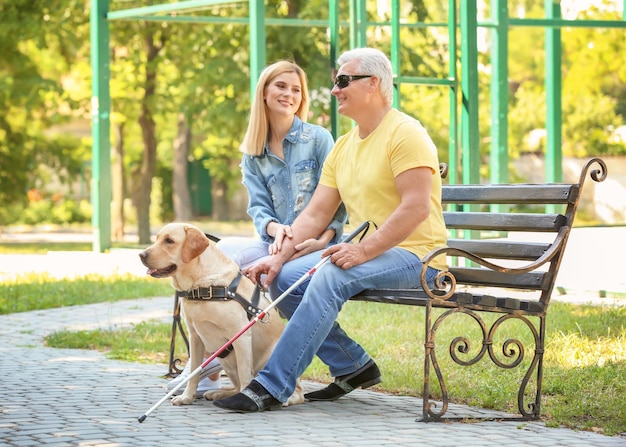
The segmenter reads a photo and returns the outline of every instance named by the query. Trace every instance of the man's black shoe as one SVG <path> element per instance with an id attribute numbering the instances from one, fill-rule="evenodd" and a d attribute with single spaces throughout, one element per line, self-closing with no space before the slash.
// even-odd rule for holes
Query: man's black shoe
<path id="1" fill-rule="evenodd" d="M 379 383 L 382 381 L 381 374 L 379 369 L 373 360 L 370 360 L 361 368 L 352 374 L 336 377 L 334 382 L 329 385 L 324 389 L 304 394 L 305 399 L 309 401 L 333 401 L 349 393 L 355 389 L 360 388 L 364 389 Z"/>
<path id="2" fill-rule="evenodd" d="M 274 407 L 279 407 L 283 405 L 275 398 L 260 384 L 254 379 L 247 387 L 238 394 L 225 398 L 213 401 L 214 405 L 220 408 L 243 413 L 252 412 L 258 412 L 268 410 Z"/>

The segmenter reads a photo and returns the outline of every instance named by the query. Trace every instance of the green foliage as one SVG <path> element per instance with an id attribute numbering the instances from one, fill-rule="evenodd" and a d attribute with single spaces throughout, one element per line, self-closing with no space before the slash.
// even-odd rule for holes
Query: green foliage
<path id="1" fill-rule="evenodd" d="M 137 120 L 142 112 L 144 94 L 150 94 L 145 106 L 155 124 L 157 146 L 156 174 L 162 187 L 159 215 L 163 220 L 172 217 L 171 178 L 174 142 L 178 135 L 178 115 L 182 113 L 191 129 L 190 160 L 204 160 L 211 177 L 229 193 L 241 187 L 238 147 L 247 123 L 250 104 L 249 27 L 245 22 L 229 23 L 227 19 L 245 19 L 249 14 L 247 3 L 216 6 L 193 14 L 214 16 L 225 20 L 221 23 L 111 21 L 111 73 L 112 123 L 124 123 L 124 161 L 129 192 L 136 191 L 137 179 L 145 157 L 142 130 Z M 0 199 L 5 206 L 0 212 L 0 223 L 7 220 L 7 204 L 25 203 L 27 190 L 53 184 L 63 188 L 79 176 L 89 182 L 89 172 L 82 172 L 91 159 L 90 138 L 81 139 L 65 131 L 63 126 L 73 120 L 89 121 L 90 115 L 91 82 L 89 20 L 84 0 L 17 0 L 0 4 L 0 102 L 5 112 L 0 118 Z M 611 134 L 626 122 L 626 66 L 623 28 L 571 28 L 562 28 L 563 54 L 563 154 L 577 156 L 626 154 L 626 145 L 611 138 Z M 521 151 L 544 151 L 543 144 L 529 144 L 531 133 L 545 128 L 545 29 L 520 26 L 509 29 L 509 146 L 512 159 Z M 267 25 L 266 58 L 268 64 L 282 58 L 292 58 L 307 71 L 312 100 L 310 121 L 330 126 L 332 64 L 327 27 Z M 408 76 L 446 78 L 450 61 L 447 31 L 439 27 L 403 27 L 400 31 L 401 74 Z M 421 120 L 436 142 L 442 160 L 447 160 L 450 121 L 448 88 L 402 85 L 401 109 Z M 328 19 L 327 0 L 269 0 L 265 6 L 267 18 Z M 491 122 L 489 97 L 490 53 L 480 53 L 480 128 L 481 150 L 488 152 Z M 401 10 L 403 24 L 415 22 L 437 23 L 447 20 L 446 2 L 409 1 Z M 539 0 L 508 1 L 509 16 L 545 17 L 545 3 Z M 389 52 L 391 45 L 391 27 L 370 25 L 364 34 L 368 44 Z M 389 12 L 376 2 L 367 1 L 367 15 L 372 23 L 390 20 Z M 619 20 L 618 13 L 592 7 L 577 18 Z M 348 28 L 340 26 L 339 51 L 347 49 L 353 40 Z M 349 2 L 339 2 L 340 20 L 347 20 L 350 14 Z M 152 42 L 158 51 L 147 66 L 146 44 Z M 343 133 L 353 125 L 350 119 L 341 117 L 338 132 Z M 146 69 L 155 69 L 155 89 L 152 95 Z"/>
<path id="2" fill-rule="evenodd" d="M 537 110 L 546 110 L 546 102 L 545 93 L 541 87 L 529 83 L 520 86 L 516 94 L 512 100 L 513 104 L 509 113 L 509 152 L 512 157 L 519 157 L 521 152 L 545 152 L 545 138 L 533 142 L 529 136 L 537 129 L 543 130 L 545 127 L 545 114 L 537 113 Z"/>
<path id="3" fill-rule="evenodd" d="M 562 49 L 562 101 L 563 155 L 581 157 L 601 155 L 622 155 L 626 153 L 626 143 L 616 141 L 611 137 L 615 129 L 626 124 L 626 87 L 626 57 L 621 49 L 626 35 L 625 28 L 579 27 L 561 29 Z M 511 105 L 509 113 L 509 130 L 511 154 L 515 156 L 518 151 L 545 151 L 545 146 L 534 146 L 528 138 L 531 131 L 545 128 L 547 98 L 545 90 L 545 30 L 541 28 L 530 28 L 522 26 L 509 30 L 509 81 Z M 603 10 L 593 7 L 578 15 L 577 19 L 604 20 L 621 20 L 617 11 Z M 544 5 L 539 2 L 522 2 L 527 18 L 544 16 Z M 515 5 L 508 5 L 511 15 L 515 10 Z"/>
<path id="4" fill-rule="evenodd" d="M 610 141 L 611 130 L 620 126 L 623 120 L 616 113 L 616 100 L 602 94 L 593 97 L 585 95 L 578 96 L 574 99 L 570 96 L 563 108 L 563 126 L 570 138 L 565 140 L 563 146 L 563 155 L 572 156 L 581 158 L 590 155 L 626 155 L 626 144 Z"/>
<path id="5" fill-rule="evenodd" d="M 85 16 L 83 2 L 76 0 L 65 0 L 62 6 L 51 0 L 35 3 L 23 0 L 10 1 L 0 4 L 0 53 L 0 99 L 4 112 L 0 118 L 0 201 L 7 203 L 23 200 L 26 191 L 40 180 L 41 166 L 53 169 L 60 174 L 75 177 L 88 153 L 76 137 L 48 135 L 44 131 L 52 126 L 60 124 L 81 113 L 81 105 L 67 94 L 64 86 L 72 84 L 75 91 L 70 65 L 81 58 L 88 57 L 88 51 L 79 52 L 80 45 L 88 48 L 88 20 Z M 89 104 L 89 89 L 85 88 L 82 104 Z"/>
<path id="6" fill-rule="evenodd" d="M 50 198 L 27 202 L 26 206 L 16 202 L 0 212 L 0 225 L 21 225 L 60 224 L 60 225 L 80 223 L 89 223 L 91 220 L 91 204 L 86 200 L 77 201 L 70 199 L 60 199 L 54 200 Z"/>

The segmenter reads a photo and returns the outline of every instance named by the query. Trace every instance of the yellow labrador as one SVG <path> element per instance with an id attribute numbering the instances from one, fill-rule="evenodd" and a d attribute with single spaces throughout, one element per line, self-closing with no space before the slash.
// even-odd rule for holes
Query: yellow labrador
<path id="1" fill-rule="evenodd" d="M 236 290 L 236 295 L 249 304 L 258 292 L 257 288 L 249 279 L 241 275 L 238 265 L 217 248 L 199 228 L 190 224 L 180 223 L 169 223 L 157 233 L 155 243 L 139 254 L 142 263 L 148 268 L 147 273 L 156 278 L 170 278 L 172 286 L 178 291 L 191 297 L 181 299 L 181 312 L 188 328 L 190 347 L 190 367 L 193 372 L 201 365 L 205 351 L 212 353 L 220 348 L 250 322 L 251 316 L 239 301 L 227 298 L 228 292 Z M 263 368 L 285 326 L 273 308 L 267 316 L 253 325 L 232 344 L 232 350 L 220 362 L 234 387 L 208 391 L 203 396 L 209 400 L 217 400 L 237 393 L 247 386 L 259 370 Z M 195 398 L 199 377 L 197 373 L 188 383 L 183 394 L 172 399 L 172 405 L 189 405 Z M 298 404 L 304 402 L 303 391 L 299 381 L 296 390 L 285 405 Z M 265 309 L 269 304 L 261 293 L 258 308 Z M 207 299 L 207 291 L 218 298 Z M 204 299 L 194 299 L 197 294 L 204 295 Z"/>

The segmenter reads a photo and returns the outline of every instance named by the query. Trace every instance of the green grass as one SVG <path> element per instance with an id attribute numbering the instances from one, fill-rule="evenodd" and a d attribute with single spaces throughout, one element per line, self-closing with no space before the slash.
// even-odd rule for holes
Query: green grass
<path id="1" fill-rule="evenodd" d="M 613 435 L 626 432 L 626 348 L 626 307 L 574 305 L 552 302 L 548 317 L 541 414 L 548 426 L 561 426 Z M 424 320 L 423 309 L 370 303 L 348 302 L 340 316 L 340 323 L 344 329 L 364 346 L 381 367 L 384 381 L 374 389 L 394 394 L 420 396 L 422 391 Z M 0 314 L 133 298 L 171 295 L 171 288 L 167 282 L 125 275 L 105 276 L 92 275 L 71 279 L 54 279 L 45 275 L 31 274 L 0 282 Z M 451 362 L 447 353 L 450 342 L 455 336 L 464 335 L 470 340 L 470 359 L 480 348 L 479 327 L 475 321 L 460 313 L 447 318 L 438 331 L 436 355 L 444 374 L 450 397 L 453 402 L 516 412 L 516 385 L 522 377 L 529 360 L 524 360 L 520 368 L 505 371 L 494 366 L 487 357 L 471 367 L 461 367 Z M 146 322 L 116 331 L 106 330 L 73 332 L 61 331 L 47 337 L 46 342 L 50 347 L 96 349 L 105 352 L 107 357 L 134 362 L 162 363 L 165 374 L 167 368 L 171 323 Z M 533 349 L 532 334 L 517 320 L 501 324 L 494 346 L 502 359 L 501 341 L 513 334 L 520 339 L 528 352 Z M 309 380 L 330 381 L 326 366 L 316 359 L 307 370 L 304 377 Z M 431 370 L 431 391 L 436 399 L 441 394 Z M 186 354 L 179 336 L 176 357 L 186 360 Z M 485 318 L 489 324 L 495 316 L 488 314 Z"/>
<path id="2" fill-rule="evenodd" d="M 50 251 L 87 251 L 91 250 L 91 244 L 86 242 L 85 243 L 79 242 L 47 243 L 44 244 L 36 242 L 16 242 L 14 243 L 4 243 L 0 244 L 0 254 L 44 254 Z"/>
<path id="3" fill-rule="evenodd" d="M 52 251 L 91 251 L 93 248 L 91 243 L 87 242 L 48 242 L 44 243 L 38 242 L 5 242 L 0 244 L 0 254 L 45 254 Z M 139 244 L 119 243 L 113 243 L 111 248 L 140 248 Z"/>
<path id="4" fill-rule="evenodd" d="M 92 274 L 69 279 L 57 279 L 46 274 L 32 273 L 5 280 L 0 282 L 0 315 L 4 314 L 77 305 L 144 297 L 173 295 L 171 287 L 167 281 L 156 281 L 151 278 L 141 278 L 128 274 L 121 274 L 106 276 Z"/>

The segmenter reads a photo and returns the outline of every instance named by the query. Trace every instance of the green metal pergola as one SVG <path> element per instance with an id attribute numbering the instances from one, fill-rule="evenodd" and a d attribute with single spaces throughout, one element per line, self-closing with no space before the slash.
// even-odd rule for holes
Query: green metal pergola
<path id="1" fill-rule="evenodd" d="M 400 0 L 391 0 L 391 23 L 374 23 L 367 21 L 366 0 L 350 0 L 350 20 L 341 23 L 349 28 L 351 48 L 367 45 L 367 28 L 374 26 L 391 26 L 391 59 L 395 77 L 396 92 L 394 105 L 398 107 L 400 84 L 441 86 L 449 89 L 450 111 L 449 146 L 449 183 L 478 183 L 480 164 L 478 106 L 478 27 L 490 29 L 492 46 L 490 55 L 493 69 L 491 80 L 491 112 L 490 183 L 504 183 L 508 181 L 509 152 L 508 147 L 508 29 L 516 26 L 545 28 L 546 71 L 545 75 L 547 139 L 545 182 L 562 182 L 561 125 L 561 27 L 626 28 L 626 0 L 622 20 L 562 20 L 560 3 L 553 0 L 544 0 L 545 19 L 510 19 L 506 0 L 490 0 L 491 17 L 482 23 L 478 21 L 477 0 L 448 0 L 448 20 L 443 23 L 405 23 L 400 21 Z M 328 28 L 330 39 L 330 68 L 334 67 L 339 51 L 339 0 L 329 0 L 329 20 L 311 20 L 266 18 L 264 0 L 191 0 L 110 11 L 109 0 L 91 0 L 90 21 L 91 25 L 92 105 L 92 174 L 91 197 L 93 209 L 92 223 L 94 230 L 93 251 L 102 252 L 111 248 L 111 228 L 110 95 L 109 22 L 116 20 L 135 20 L 176 22 L 239 23 L 250 26 L 250 90 L 252 95 L 259 75 L 266 63 L 266 38 L 265 29 L 267 25 L 302 26 L 322 26 Z M 400 27 L 447 26 L 451 58 L 447 78 L 427 78 L 400 73 Z M 249 18 L 230 18 L 190 15 L 191 11 L 244 2 L 249 4 Z M 337 137 L 339 116 L 334 105 L 331 112 L 332 134 Z M 460 39 L 460 77 L 457 71 L 457 52 Z"/>

